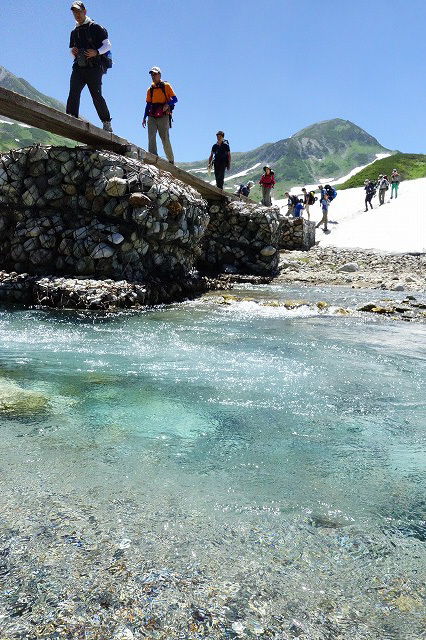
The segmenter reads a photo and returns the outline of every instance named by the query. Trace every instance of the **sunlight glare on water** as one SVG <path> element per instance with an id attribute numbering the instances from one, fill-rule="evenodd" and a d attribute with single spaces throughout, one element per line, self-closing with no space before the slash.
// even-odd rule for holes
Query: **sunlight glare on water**
<path id="1" fill-rule="evenodd" d="M 220 624 L 209 637 L 232 638 L 232 624 L 241 623 L 250 637 L 288 637 L 261 634 L 258 630 L 289 634 L 296 617 L 309 638 L 420 638 L 425 628 L 425 406 L 426 358 L 424 325 L 319 315 L 306 307 L 298 310 L 260 306 L 251 302 L 221 305 L 213 297 L 167 308 L 110 317 L 6 308 L 0 310 L 0 405 L 7 392 L 20 401 L 1 413 L 2 526 L 0 540 L 10 559 L 0 602 L 4 638 L 8 638 L 39 614 L 55 619 L 66 590 L 68 600 L 106 588 L 101 568 L 121 557 L 137 576 L 160 568 L 174 576 L 197 574 L 198 586 L 189 585 L 179 594 L 190 608 L 192 601 L 215 612 Z M 149 605 L 175 630 L 180 630 L 180 609 L 166 608 L 177 598 L 169 580 L 169 591 Z M 29 582 L 29 575 L 43 575 L 49 604 Z M 144 600 L 140 582 L 131 583 L 132 597 Z M 12 616 L 24 596 L 32 608 Z M 43 406 L 31 411 L 32 393 Z"/>

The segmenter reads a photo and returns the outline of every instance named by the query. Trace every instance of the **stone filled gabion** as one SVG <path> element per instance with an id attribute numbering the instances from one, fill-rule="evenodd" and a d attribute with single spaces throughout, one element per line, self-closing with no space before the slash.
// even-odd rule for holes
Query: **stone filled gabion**
<path id="1" fill-rule="evenodd" d="M 19 273 L 83 276 L 144 281 L 153 277 L 183 277 L 191 272 L 200 253 L 201 240 L 209 222 L 207 204 L 194 189 L 155 167 L 109 152 L 80 148 L 74 149 L 36 146 L 0 155 L 0 267 Z"/>
<path id="2" fill-rule="evenodd" d="M 315 245 L 315 223 L 306 220 L 302 218 L 298 218 L 280 217 L 279 230 L 278 234 L 279 238 L 279 249 L 296 250 L 308 250 Z"/>
<path id="3" fill-rule="evenodd" d="M 210 220 L 203 245 L 203 256 L 202 263 L 205 268 L 232 273 L 244 273 L 264 275 L 271 275 L 277 271 L 279 255 L 278 251 L 279 237 L 279 210 L 277 206 L 269 208 L 244 202 L 231 202 L 223 204 L 214 204 L 209 207 Z"/>

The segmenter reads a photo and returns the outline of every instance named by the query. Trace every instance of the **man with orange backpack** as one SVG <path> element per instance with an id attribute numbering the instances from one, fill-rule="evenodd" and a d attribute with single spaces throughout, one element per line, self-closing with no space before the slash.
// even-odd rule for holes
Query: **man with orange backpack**
<path id="1" fill-rule="evenodd" d="M 169 132 L 171 125 L 171 116 L 174 106 L 177 102 L 177 98 L 170 84 L 161 80 L 161 69 L 158 67 L 153 67 L 149 72 L 152 78 L 152 85 L 147 89 L 146 106 L 142 125 L 145 129 L 148 117 L 148 152 L 158 156 L 156 136 L 157 132 L 159 133 L 166 156 L 170 163 L 174 165 L 174 156 L 170 141 Z"/>

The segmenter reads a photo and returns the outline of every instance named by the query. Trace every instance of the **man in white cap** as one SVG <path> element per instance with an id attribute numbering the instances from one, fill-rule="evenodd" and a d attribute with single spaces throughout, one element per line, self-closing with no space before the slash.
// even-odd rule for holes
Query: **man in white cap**
<path id="1" fill-rule="evenodd" d="M 108 38 L 108 31 L 93 21 L 87 15 L 85 5 L 80 1 L 72 3 L 71 10 L 76 21 L 76 26 L 70 35 L 70 49 L 74 60 L 70 83 L 70 91 L 66 108 L 66 113 L 78 118 L 81 92 L 87 84 L 97 113 L 103 123 L 103 129 L 112 133 L 110 112 L 102 95 L 102 75 L 106 72 L 104 65 L 104 55 L 111 50 L 111 44 Z"/>
<path id="2" fill-rule="evenodd" d="M 177 101 L 177 98 L 170 84 L 161 80 L 161 69 L 158 67 L 153 67 L 149 72 L 153 81 L 147 91 L 145 112 L 142 124 L 145 129 L 148 120 L 148 152 L 158 156 L 156 135 L 158 131 L 160 136 L 166 156 L 170 163 L 174 164 L 174 156 L 170 141 L 169 132 L 171 125 L 171 113 Z"/>

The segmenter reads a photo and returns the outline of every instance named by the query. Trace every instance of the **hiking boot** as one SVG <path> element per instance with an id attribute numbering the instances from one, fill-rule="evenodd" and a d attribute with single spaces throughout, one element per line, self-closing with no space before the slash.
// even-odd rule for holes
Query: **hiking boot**
<path id="1" fill-rule="evenodd" d="M 365 212 L 368 212 L 368 209 L 366 207 Z"/>
<path id="2" fill-rule="evenodd" d="M 103 129 L 104 131 L 112 133 L 113 132 L 111 124 L 111 121 L 104 121 L 103 124 Z"/>

